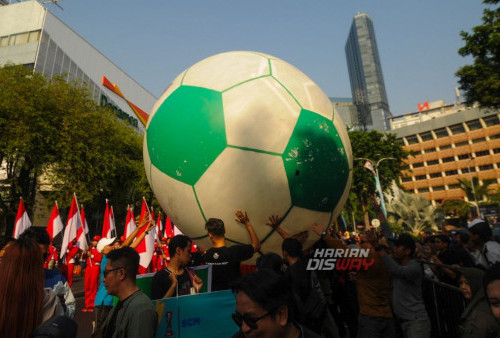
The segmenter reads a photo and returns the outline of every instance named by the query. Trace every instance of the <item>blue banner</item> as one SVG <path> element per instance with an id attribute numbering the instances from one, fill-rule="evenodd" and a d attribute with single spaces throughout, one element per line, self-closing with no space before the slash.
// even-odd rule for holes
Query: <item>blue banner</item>
<path id="1" fill-rule="evenodd" d="M 153 301 L 153 304 L 157 311 L 159 324 L 156 337 L 188 338 L 211 337 L 217 338 L 222 337 L 230 337 L 236 333 L 239 329 L 231 318 L 231 313 L 235 312 L 236 306 L 236 302 L 235 297 L 230 290 L 221 291 L 163 299 Z"/>

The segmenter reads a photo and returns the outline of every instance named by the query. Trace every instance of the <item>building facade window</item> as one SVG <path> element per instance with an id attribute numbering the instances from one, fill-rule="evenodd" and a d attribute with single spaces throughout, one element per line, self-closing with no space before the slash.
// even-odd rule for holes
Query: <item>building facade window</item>
<path id="1" fill-rule="evenodd" d="M 486 151 L 480 151 L 475 153 L 476 156 L 478 157 L 490 155 L 490 154 L 489 150 L 484 150 Z"/>
<path id="2" fill-rule="evenodd" d="M 435 134 L 437 138 L 440 138 L 448 136 L 448 132 L 446 128 L 440 128 L 442 129 L 438 129 L 434 131 Z"/>
<path id="3" fill-rule="evenodd" d="M 433 137 L 430 131 L 429 132 L 421 133 L 419 134 L 421 139 L 423 140 L 421 141 L 426 141 L 434 139 L 433 138 Z"/>
<path id="4" fill-rule="evenodd" d="M 482 171 L 494 169 L 493 165 L 492 164 L 489 164 L 485 165 L 479 166 L 479 170 Z"/>
<path id="5" fill-rule="evenodd" d="M 486 141 L 486 138 L 482 137 L 484 138 L 480 138 L 474 139 L 472 141 L 473 144 L 482 142 Z"/>
<path id="6" fill-rule="evenodd" d="M 467 126 L 470 131 L 477 130 L 482 128 L 482 126 L 479 120 L 474 120 L 466 122 Z"/>
<path id="7" fill-rule="evenodd" d="M 448 185 L 448 189 L 458 189 L 460 188 L 460 184 L 450 184 L 452 185 Z"/>
<path id="8" fill-rule="evenodd" d="M 445 190 L 445 187 L 443 186 L 433 186 L 432 189 L 434 191 L 441 191 Z"/>
<path id="9" fill-rule="evenodd" d="M 457 147 L 466 146 L 464 145 L 469 145 L 469 141 L 461 141 L 463 142 L 456 143 L 455 146 Z"/>
<path id="10" fill-rule="evenodd" d="M 462 174 L 467 173 L 469 173 L 469 168 L 466 167 L 461 169 Z M 474 167 L 470 167 L 470 172 L 475 172 L 476 170 L 476 168 Z"/>
<path id="11" fill-rule="evenodd" d="M 418 193 L 425 193 L 430 191 L 430 189 L 426 187 L 427 188 L 422 188 L 418 189 Z"/>
<path id="12" fill-rule="evenodd" d="M 456 124 L 449 127 L 450 130 L 453 135 L 454 135 L 466 132 L 464 126 L 460 123 L 461 124 Z"/>
<path id="13" fill-rule="evenodd" d="M 427 178 L 426 175 L 418 175 L 420 176 L 415 176 L 415 179 L 418 180 L 423 180 Z"/>
<path id="14" fill-rule="evenodd" d="M 458 175 L 458 170 L 450 170 L 445 172 L 446 176 L 449 176 Z"/>
<path id="15" fill-rule="evenodd" d="M 442 173 L 440 172 L 436 172 L 438 173 L 432 173 L 430 174 L 430 178 L 437 178 L 442 177 Z"/>
<path id="16" fill-rule="evenodd" d="M 403 177 L 402 180 L 402 182 L 411 182 L 412 181 L 412 177 Z"/>
<path id="17" fill-rule="evenodd" d="M 414 163 L 413 166 L 413 168 L 419 168 L 424 166 L 424 162 L 417 162 L 419 163 Z"/>
<path id="18" fill-rule="evenodd" d="M 497 115 L 491 115 L 493 116 L 484 117 L 483 120 L 486 126 L 491 126 L 500 124 L 500 121 Z"/>
<path id="19" fill-rule="evenodd" d="M 427 161 L 427 165 L 434 165 L 439 164 L 439 160 L 430 160 L 432 161 Z"/>
<path id="20" fill-rule="evenodd" d="M 448 158 L 443 158 L 442 161 L 443 163 L 447 163 L 455 161 L 455 158 L 453 157 L 446 157 Z"/>
<path id="21" fill-rule="evenodd" d="M 462 155 L 458 155 L 458 159 L 460 160 L 469 159 L 471 156 L 471 154 L 460 154 Z"/>
<path id="22" fill-rule="evenodd" d="M 419 141 L 416 135 L 411 135 L 406 137 L 406 140 L 408 144 L 414 144 L 419 143 Z"/>
<path id="23" fill-rule="evenodd" d="M 452 145 L 450 144 L 446 145 L 443 145 L 439 147 L 441 151 L 442 150 L 451 149 L 452 147 Z"/>
<path id="24" fill-rule="evenodd" d="M 431 153 L 436 151 L 436 148 L 432 147 L 434 148 L 428 148 L 424 150 L 424 153 Z"/>

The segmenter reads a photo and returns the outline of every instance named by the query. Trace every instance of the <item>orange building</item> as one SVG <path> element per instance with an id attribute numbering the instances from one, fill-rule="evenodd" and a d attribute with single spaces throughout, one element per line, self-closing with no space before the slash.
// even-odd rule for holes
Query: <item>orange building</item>
<path id="1" fill-rule="evenodd" d="M 475 108 L 453 105 L 446 105 L 443 100 L 431 103 L 419 104 L 420 111 L 390 118 L 391 132 L 396 134 L 406 149 L 414 151 L 414 156 L 409 157 L 405 166 L 401 180 L 402 185 L 407 191 L 422 195 L 431 200 L 434 205 L 440 204 L 447 199 L 467 199 L 463 190 L 459 188 L 458 179 L 465 178 L 469 180 L 473 177 L 479 177 L 479 184 L 491 184 L 490 188 L 497 189 L 499 185 L 500 171 L 500 123 L 498 110 Z"/>

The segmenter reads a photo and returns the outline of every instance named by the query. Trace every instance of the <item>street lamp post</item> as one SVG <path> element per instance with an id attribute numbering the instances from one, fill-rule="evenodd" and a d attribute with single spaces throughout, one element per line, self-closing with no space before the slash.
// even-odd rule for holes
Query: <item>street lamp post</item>
<path id="1" fill-rule="evenodd" d="M 474 184 L 473 182 L 470 168 L 470 164 L 473 159 L 474 161 L 474 157 L 469 157 L 469 161 L 467 163 L 469 178 L 471 185 L 473 196 L 475 204 L 477 215 L 478 219 L 480 216 L 480 212 L 476 195 Z"/>
<path id="2" fill-rule="evenodd" d="M 381 208 L 383 213 L 386 218 L 388 216 L 387 215 L 383 193 L 380 182 L 379 172 L 378 171 L 378 167 L 381 162 L 385 160 L 397 160 L 394 158 L 390 157 L 380 158 L 377 162 L 367 158 L 356 158 L 356 160 L 364 160 L 370 163 L 371 168 L 365 164 L 365 167 L 373 173 L 375 178 L 376 188 L 378 190 L 380 199 Z"/>

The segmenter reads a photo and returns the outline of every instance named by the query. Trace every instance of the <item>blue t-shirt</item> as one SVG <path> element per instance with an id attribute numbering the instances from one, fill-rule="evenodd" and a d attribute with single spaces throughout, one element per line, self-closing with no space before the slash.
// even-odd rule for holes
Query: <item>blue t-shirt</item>
<path id="1" fill-rule="evenodd" d="M 113 296 L 108 294 L 103 281 L 104 277 L 104 271 L 107 264 L 107 256 L 103 255 L 100 268 L 100 281 L 98 290 L 95 299 L 94 305 L 97 306 L 103 305 L 106 306 L 112 306 L 113 304 Z"/>

